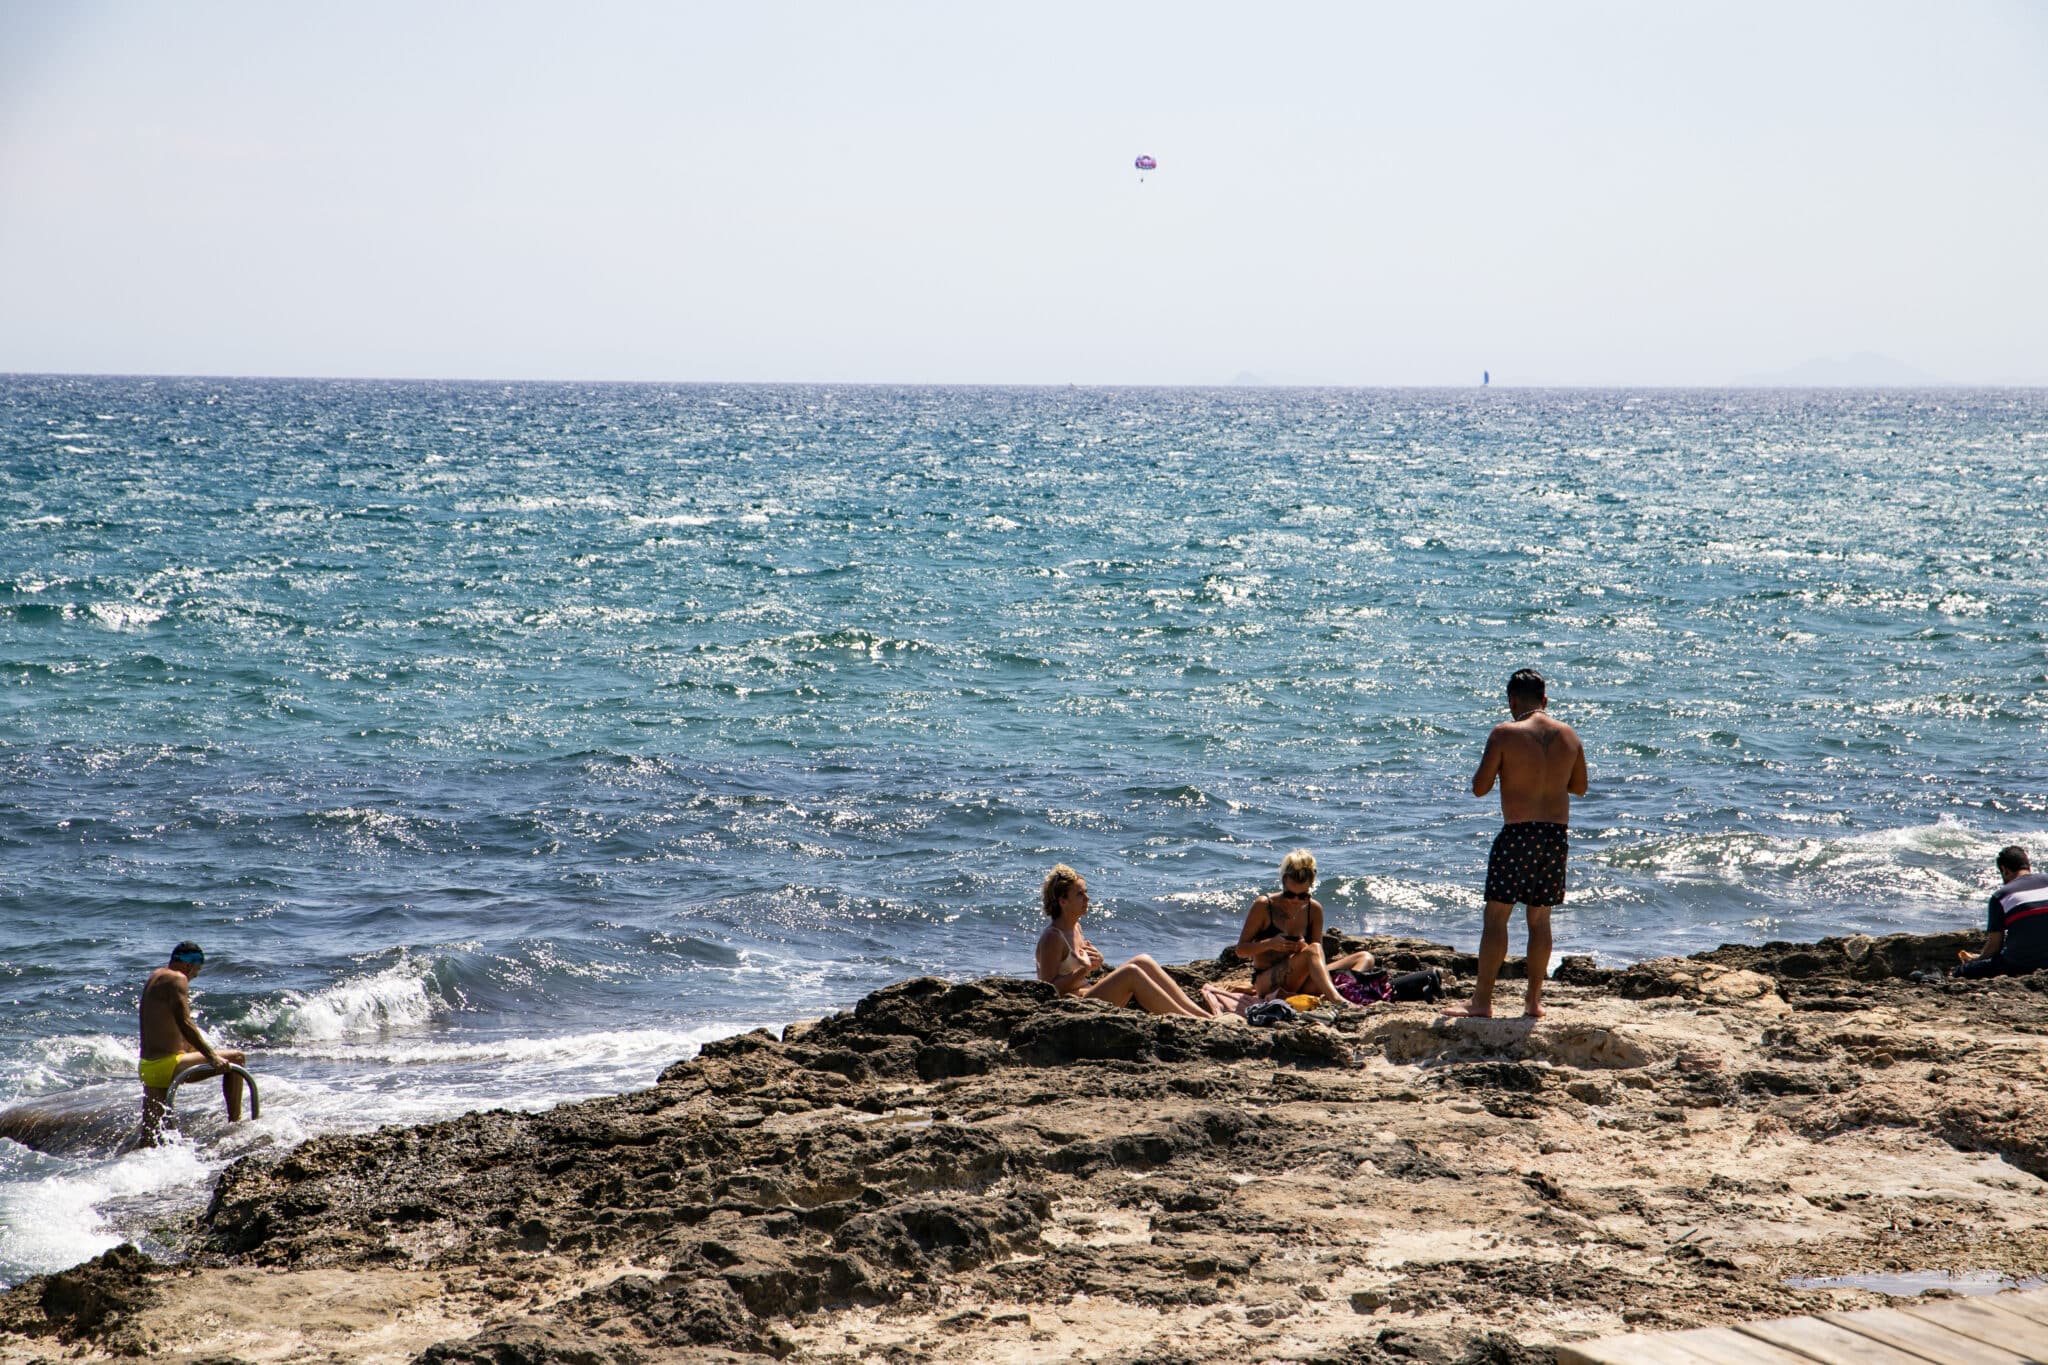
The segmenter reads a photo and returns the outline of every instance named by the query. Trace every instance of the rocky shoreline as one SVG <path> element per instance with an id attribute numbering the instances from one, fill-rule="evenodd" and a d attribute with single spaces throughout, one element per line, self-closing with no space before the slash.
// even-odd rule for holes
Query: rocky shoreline
<path id="1" fill-rule="evenodd" d="M 1271 1030 L 1118 1011 L 1018 979 L 904 981 L 825 1019 L 718 1041 L 644 1091 L 527 1114 L 497 1112 L 310 1143 L 228 1168 L 172 1266 L 125 1248 L 0 1296 L 0 1360 L 416 1361 L 423 1365 L 612 1365 L 667 1361 L 798 1361 L 1439 1362 L 1549 1362 L 1558 1341 L 1884 1303 L 1867 1288 L 1797 1288 L 1790 1282 L 1875 1271 L 1993 1271 L 2018 1279 L 2048 1274 L 2048 976 L 1978 983 L 1920 979 L 1976 935 L 1898 936 L 1724 949 L 1612 970 L 1565 958 L 1544 1020 L 1442 1021 L 1433 1005 L 1385 1005 Z M 1398 970 L 1433 964 L 1469 980 L 1473 959 L 1436 944 L 1330 935 L 1330 952 L 1369 947 Z M 1174 969 L 1189 984 L 1234 973 L 1222 960 Z"/>

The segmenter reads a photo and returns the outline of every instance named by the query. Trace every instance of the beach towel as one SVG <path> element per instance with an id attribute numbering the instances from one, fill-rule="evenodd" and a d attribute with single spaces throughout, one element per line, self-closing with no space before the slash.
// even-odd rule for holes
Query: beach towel
<path id="1" fill-rule="evenodd" d="M 1339 994 L 1352 1004 L 1363 1006 L 1385 1001 L 1391 997 L 1393 992 L 1390 974 L 1384 968 L 1361 973 L 1340 969 L 1331 973 L 1331 979 Z"/>

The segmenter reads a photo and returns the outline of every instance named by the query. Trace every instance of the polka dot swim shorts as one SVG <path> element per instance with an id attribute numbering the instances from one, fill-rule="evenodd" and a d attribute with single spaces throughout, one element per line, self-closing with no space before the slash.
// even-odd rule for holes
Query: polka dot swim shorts
<path id="1" fill-rule="evenodd" d="M 1484 894 L 1486 901 L 1539 906 L 1557 906 L 1565 901 L 1568 826 L 1547 821 L 1506 824 L 1494 841 L 1489 860 Z"/>

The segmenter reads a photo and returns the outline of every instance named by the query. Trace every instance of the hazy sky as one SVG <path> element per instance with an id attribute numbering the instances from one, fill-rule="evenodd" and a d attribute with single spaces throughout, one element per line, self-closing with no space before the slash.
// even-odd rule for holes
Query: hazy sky
<path id="1" fill-rule="evenodd" d="M 0 0 L 0 371 L 849 381 L 1186 382 L 1470 383 L 1717 383 L 1827 355 L 1874 350 L 1948 381 L 2048 383 L 2048 4 L 1006 4 L 109 4 Z M 1160 161 L 1141 184 L 1135 155 Z"/>

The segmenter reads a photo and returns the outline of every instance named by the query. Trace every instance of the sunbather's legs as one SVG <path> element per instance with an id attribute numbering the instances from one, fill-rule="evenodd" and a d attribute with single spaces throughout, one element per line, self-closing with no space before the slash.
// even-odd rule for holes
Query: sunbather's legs
<path id="1" fill-rule="evenodd" d="M 1170 997 L 1185 1008 L 1194 1010 L 1206 1016 L 1210 1012 L 1189 997 L 1167 971 L 1148 955 L 1142 954 L 1130 960 L 1129 965 L 1140 969 Z"/>
<path id="2" fill-rule="evenodd" d="M 1287 994 L 1314 994 L 1342 1006 L 1348 1006 L 1350 1002 L 1344 999 L 1332 982 L 1319 945 L 1311 945 L 1293 956 L 1287 975 Z"/>
<path id="3" fill-rule="evenodd" d="M 1210 1011 L 1194 1004 L 1169 980 L 1164 984 L 1146 971 L 1138 959 L 1123 965 L 1082 989 L 1081 994 L 1119 1006 L 1127 1005 L 1134 1000 L 1149 1013 L 1199 1018 L 1212 1018 Z"/>

